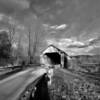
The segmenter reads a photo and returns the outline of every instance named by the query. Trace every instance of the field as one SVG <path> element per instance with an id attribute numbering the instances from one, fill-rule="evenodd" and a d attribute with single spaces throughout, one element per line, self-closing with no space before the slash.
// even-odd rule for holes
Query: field
<path id="1" fill-rule="evenodd" d="M 59 69 L 55 71 L 54 76 L 52 81 L 52 85 L 49 87 L 51 100 L 100 100 L 100 85 L 99 85 L 94 82 L 94 79 L 91 79 L 91 78 L 87 80 L 87 76 L 83 75 L 85 76 L 81 76 L 81 75 L 75 73 L 75 74 L 65 70 L 64 70 Z M 96 81 L 99 82 L 99 81 L 100 80 Z M 88 81 L 89 80 L 91 81 Z"/>

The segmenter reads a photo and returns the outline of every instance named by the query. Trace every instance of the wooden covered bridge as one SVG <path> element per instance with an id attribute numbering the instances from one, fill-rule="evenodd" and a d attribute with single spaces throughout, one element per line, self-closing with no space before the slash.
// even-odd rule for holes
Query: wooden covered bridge
<path id="1" fill-rule="evenodd" d="M 42 51 L 40 58 L 41 63 L 47 66 L 58 65 L 60 65 L 60 67 L 65 68 L 69 67 L 68 66 L 68 60 L 69 56 L 66 54 L 68 53 L 66 53 L 60 49 L 53 45 L 49 45 L 46 49 Z"/>

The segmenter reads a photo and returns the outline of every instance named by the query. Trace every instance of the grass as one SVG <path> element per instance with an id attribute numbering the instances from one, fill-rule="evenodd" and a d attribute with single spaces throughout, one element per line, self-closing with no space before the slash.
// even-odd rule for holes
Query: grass
<path id="1" fill-rule="evenodd" d="M 87 81 L 85 77 L 81 77 L 80 74 L 78 78 L 78 76 L 71 73 L 68 73 L 68 72 L 64 70 L 65 71 L 61 70 L 56 70 L 54 74 L 53 81 L 52 80 L 52 85 L 49 87 L 51 100 L 100 100 L 100 86 L 96 84 L 93 83 L 95 82 L 89 82 L 88 79 Z"/>

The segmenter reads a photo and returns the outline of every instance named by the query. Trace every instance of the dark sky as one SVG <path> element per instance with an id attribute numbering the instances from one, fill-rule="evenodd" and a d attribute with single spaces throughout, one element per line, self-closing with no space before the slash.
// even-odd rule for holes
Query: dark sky
<path id="1" fill-rule="evenodd" d="M 30 18 L 29 24 L 31 21 L 32 20 L 36 20 L 31 16 L 35 15 L 41 20 L 43 24 L 46 24 L 51 26 L 58 25 L 66 24 L 67 26 L 65 29 L 61 31 L 55 30 L 57 33 L 51 36 L 50 34 L 48 35 L 52 37 L 51 42 L 53 38 L 58 42 L 58 40 L 56 40 L 56 37 L 59 37 L 59 41 L 66 38 L 66 39 L 70 39 L 72 40 L 81 42 L 86 45 L 89 43 L 85 43 L 85 41 L 89 41 L 89 39 L 93 39 L 99 37 L 100 35 L 100 0 L 0 0 L 0 12 L 1 14 L 5 14 L 13 17 L 17 20 L 21 22 L 25 21 Z M 92 49 L 90 49 L 85 52 L 92 50 L 92 52 L 94 48 L 90 46 L 88 47 Z M 97 48 L 99 48 L 100 44 L 96 42 L 98 46 L 97 45 L 96 49 L 98 52 Z M 77 49 L 76 48 L 72 48 L 75 49 L 77 52 Z M 85 49 L 82 49 L 82 53 L 84 50 Z M 50 39 L 49 36 L 48 39 Z M 100 40 L 98 39 L 97 39 L 98 41 Z M 89 48 L 84 48 L 87 49 Z M 85 47 L 84 45 L 83 47 Z M 33 26 L 34 28 L 34 25 Z M 81 50 L 80 51 L 81 53 Z"/>
<path id="2" fill-rule="evenodd" d="M 71 28 L 74 24 L 75 26 L 75 33 L 80 33 L 80 31 L 92 31 L 96 30 L 100 31 L 98 29 L 100 21 L 100 0 L 0 0 L 0 11 L 1 13 L 5 13 L 10 15 L 14 15 L 18 16 L 18 18 L 30 15 L 30 13 L 34 13 L 43 20 L 47 23 L 50 23 L 54 25 L 56 24 L 60 25 L 61 24 L 68 24 Z M 33 2 L 30 2 L 31 1 Z"/>

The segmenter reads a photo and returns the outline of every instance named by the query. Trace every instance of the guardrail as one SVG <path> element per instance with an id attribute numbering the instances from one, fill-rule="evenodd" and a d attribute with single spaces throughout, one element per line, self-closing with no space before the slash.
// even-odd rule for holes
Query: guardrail
<path id="1" fill-rule="evenodd" d="M 41 65 L 39 64 L 30 64 L 26 65 L 21 66 L 23 65 L 21 65 L 9 67 L 3 68 L 1 68 L 8 71 L 6 71 L 2 74 L 0 76 L 0 80 L 1 80 L 13 74 L 23 70 L 30 67 L 34 67 L 32 66 L 37 67 Z"/>
<path id="2" fill-rule="evenodd" d="M 7 67 L 1 68 L 4 69 L 12 69 L 21 68 L 25 68 L 29 67 L 36 66 L 36 67 L 42 65 L 40 64 L 28 64 L 26 65 L 19 65 Z"/>
<path id="3" fill-rule="evenodd" d="M 22 71 L 22 68 L 16 68 L 18 69 L 14 69 L 2 74 L 1 76 L 0 74 L 0 80 L 1 80 L 10 76 L 11 75 L 20 71 Z"/>

